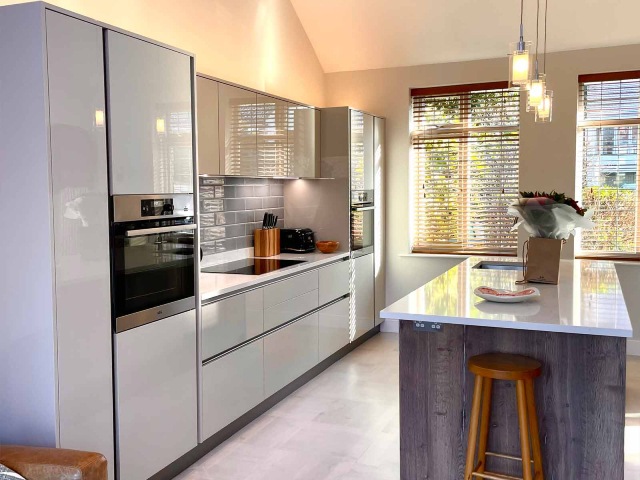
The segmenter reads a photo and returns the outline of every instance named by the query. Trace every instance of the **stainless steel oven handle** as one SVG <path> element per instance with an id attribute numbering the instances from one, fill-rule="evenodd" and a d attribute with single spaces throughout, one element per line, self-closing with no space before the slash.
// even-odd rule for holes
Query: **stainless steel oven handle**
<path id="1" fill-rule="evenodd" d="M 125 236 L 130 237 L 145 236 L 145 235 L 165 233 L 182 231 L 189 230 L 193 230 L 197 229 L 197 224 L 188 224 L 186 225 L 180 225 L 165 227 L 147 228 L 149 229 L 130 230 L 126 231 Z"/>
<path id="2" fill-rule="evenodd" d="M 370 211 L 375 209 L 375 207 L 373 206 L 370 206 L 366 207 L 353 207 L 352 210 L 355 211 Z"/>

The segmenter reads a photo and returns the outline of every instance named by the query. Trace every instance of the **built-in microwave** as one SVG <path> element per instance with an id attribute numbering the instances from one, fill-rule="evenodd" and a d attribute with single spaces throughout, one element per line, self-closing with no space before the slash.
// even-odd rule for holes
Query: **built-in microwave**
<path id="1" fill-rule="evenodd" d="M 117 333 L 195 308 L 196 225 L 194 219 L 192 194 L 175 194 L 171 195 L 127 195 L 113 197 L 113 221 L 111 227 L 112 305 L 115 332 Z"/>

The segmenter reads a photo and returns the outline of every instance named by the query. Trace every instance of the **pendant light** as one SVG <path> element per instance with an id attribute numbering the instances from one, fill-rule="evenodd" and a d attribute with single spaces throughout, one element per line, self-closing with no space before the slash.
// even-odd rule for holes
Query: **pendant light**
<path id="1" fill-rule="evenodd" d="M 551 122 L 552 118 L 553 96 L 553 91 L 549 90 L 545 90 L 541 101 L 536 108 L 535 121 L 541 123 Z M 544 32 L 543 66 L 544 74 L 546 80 L 546 61 L 547 39 L 547 22 L 548 0 L 545 0 Z"/>
<path id="2" fill-rule="evenodd" d="M 517 86 L 522 87 L 526 87 L 531 78 L 531 54 L 530 56 L 531 45 L 530 41 L 525 42 L 523 35 L 523 8 L 524 0 L 521 0 L 520 36 L 518 42 L 510 43 L 509 66 L 509 87 Z"/>
<path id="3" fill-rule="evenodd" d="M 528 86 L 528 91 L 526 107 L 527 112 L 535 110 L 542 102 L 545 95 L 546 85 L 546 77 L 545 73 L 540 74 L 539 69 L 538 57 L 539 43 L 539 28 L 540 6 L 540 0 L 537 0 L 536 21 L 536 40 L 535 63 L 534 75 Z"/>

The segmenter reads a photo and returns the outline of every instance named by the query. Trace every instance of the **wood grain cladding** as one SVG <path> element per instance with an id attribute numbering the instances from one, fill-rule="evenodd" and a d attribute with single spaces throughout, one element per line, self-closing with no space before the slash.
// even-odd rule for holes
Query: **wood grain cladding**
<path id="1" fill-rule="evenodd" d="M 624 338 L 453 325 L 445 325 L 443 333 L 426 333 L 414 331 L 412 322 L 402 321 L 400 327 L 400 419 L 401 480 L 459 480 L 463 477 L 474 377 L 466 368 L 466 360 L 473 355 L 490 352 L 518 353 L 537 359 L 543 363 L 542 375 L 534 381 L 545 477 L 550 480 L 622 480 L 624 464 L 624 422 L 626 342 Z M 520 456 L 520 446 L 514 382 L 494 381 L 488 451 Z M 487 469 L 518 476 L 522 475 L 520 463 L 490 456 Z"/>

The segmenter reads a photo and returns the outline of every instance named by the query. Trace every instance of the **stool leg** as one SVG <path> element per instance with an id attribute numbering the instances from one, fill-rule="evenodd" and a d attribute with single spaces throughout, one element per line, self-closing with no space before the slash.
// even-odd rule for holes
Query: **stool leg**
<path id="1" fill-rule="evenodd" d="M 538 424 L 535 399 L 534 394 L 534 385 L 532 379 L 527 379 L 525 382 L 526 397 L 531 439 L 534 465 L 534 480 L 544 480 L 544 475 L 542 465 L 541 449 Z"/>
<path id="2" fill-rule="evenodd" d="M 466 460 L 465 474 L 464 479 L 469 480 L 473 479 L 471 475 L 474 469 L 475 451 L 477 442 L 478 430 L 478 419 L 480 411 L 480 405 L 482 393 L 483 379 L 481 376 L 476 375 L 475 380 L 471 414 L 469 426 L 468 442 Z"/>
<path id="3" fill-rule="evenodd" d="M 484 378 L 483 389 L 482 409 L 480 422 L 480 432 L 478 452 L 478 467 L 477 471 L 481 473 L 485 472 L 486 466 L 486 452 L 488 440 L 492 394 L 492 386 L 493 380 L 490 378 Z"/>
<path id="4" fill-rule="evenodd" d="M 523 380 L 517 380 L 516 383 L 517 405 L 519 425 L 523 475 L 523 480 L 533 480 L 531 469 L 531 452 L 529 432 L 527 417 L 526 395 L 525 390 L 525 384 Z"/>

